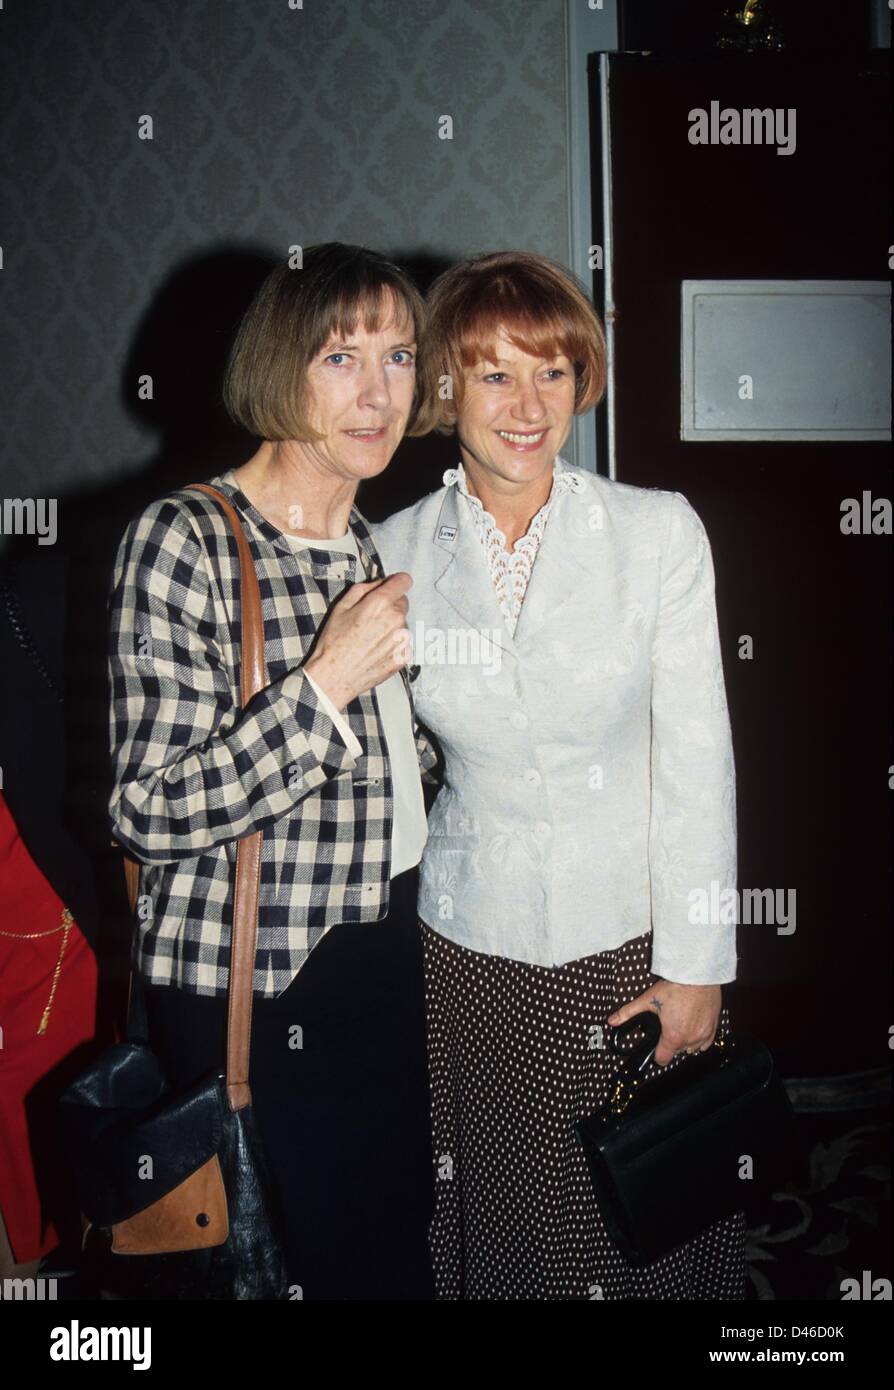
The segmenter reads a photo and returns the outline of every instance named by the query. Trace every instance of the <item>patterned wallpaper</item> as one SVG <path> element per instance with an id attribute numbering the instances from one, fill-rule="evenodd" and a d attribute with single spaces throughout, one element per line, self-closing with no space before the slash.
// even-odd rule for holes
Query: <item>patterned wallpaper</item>
<path id="1" fill-rule="evenodd" d="M 226 429 L 211 403 L 232 329 L 271 256 L 282 256 L 290 245 L 332 239 L 367 243 L 428 272 L 461 255 L 515 245 L 567 259 L 563 0 L 303 0 L 70 0 L 6 0 L 0 12 L 0 114 L 4 135 L 0 407 L 3 435 L 0 496 L 49 496 L 125 482 L 177 439 L 182 454 Z M 452 117 L 453 140 L 438 139 L 439 118 Z M 139 377 L 152 376 L 152 399 L 140 399 Z M 153 139 L 140 139 L 140 121 L 149 116 Z"/>

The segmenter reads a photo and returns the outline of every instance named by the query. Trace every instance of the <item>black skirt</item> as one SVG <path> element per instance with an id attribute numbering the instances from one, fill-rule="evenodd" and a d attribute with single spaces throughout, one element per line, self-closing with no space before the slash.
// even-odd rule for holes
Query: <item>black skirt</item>
<path id="1" fill-rule="evenodd" d="M 416 910 L 417 874 L 414 869 L 392 879 L 390 914 L 381 922 L 333 925 L 318 943 L 289 987 L 279 997 L 253 999 L 250 1075 L 253 1107 L 283 1211 L 288 1275 L 296 1296 L 309 1300 L 430 1300 L 434 1296 L 427 1237 L 434 1199 L 430 1151 L 430 1108 L 426 1065 L 421 937 Z M 196 995 L 173 987 L 145 985 L 149 1036 L 173 1082 L 184 1087 L 224 1062 L 227 998 Z"/>
<path id="2" fill-rule="evenodd" d="M 643 1268 L 632 1267 L 610 1238 L 599 1215 L 584 1156 L 573 1127 L 576 1119 L 604 1104 L 617 1074 L 606 1017 L 657 982 L 650 970 L 651 935 L 645 934 L 616 948 L 552 969 L 476 952 L 455 944 L 422 922 L 436 1201 L 429 1237 L 438 1299 L 537 1300 L 655 1299 L 742 1300 L 745 1295 L 745 1220 L 743 1211 L 721 1220 L 687 1243 Z M 729 1034 L 729 1009 L 722 1006 L 718 1035 Z M 643 1080 L 664 1071 L 652 1060 L 642 1073 Z"/>

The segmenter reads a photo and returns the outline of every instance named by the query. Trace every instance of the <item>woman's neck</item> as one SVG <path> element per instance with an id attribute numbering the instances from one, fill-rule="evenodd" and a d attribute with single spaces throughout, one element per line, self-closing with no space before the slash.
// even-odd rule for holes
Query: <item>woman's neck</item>
<path id="1" fill-rule="evenodd" d="M 504 549 L 511 554 L 515 543 L 526 534 L 534 517 L 548 499 L 553 483 L 554 465 L 537 478 L 526 482 L 515 483 L 481 468 L 473 461 L 463 460 L 467 490 L 480 500 L 484 508 L 494 519 L 496 526 L 505 536 Z"/>
<path id="2" fill-rule="evenodd" d="M 358 484 L 335 476 L 318 467 L 289 441 L 280 444 L 265 440 L 252 458 L 234 472 L 234 479 L 253 506 L 279 531 L 309 539 L 340 538 L 346 534 Z"/>

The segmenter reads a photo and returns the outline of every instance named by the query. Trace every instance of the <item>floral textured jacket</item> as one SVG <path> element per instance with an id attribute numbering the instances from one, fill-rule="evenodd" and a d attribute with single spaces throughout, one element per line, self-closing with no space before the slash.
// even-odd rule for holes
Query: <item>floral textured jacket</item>
<path id="1" fill-rule="evenodd" d="M 704 526 L 682 493 L 639 488 L 571 469 L 558 458 L 555 473 L 570 474 L 571 486 L 555 487 L 513 635 L 492 580 L 480 515 L 450 469 L 449 484 L 372 530 L 386 573 L 406 569 L 413 577 L 408 618 L 419 672 L 414 683 L 415 714 L 439 740 L 445 758 L 444 783 L 432 810 L 421 872 L 420 916 L 439 932 L 470 949 L 546 966 L 560 965 L 616 946 L 651 929 L 653 972 L 681 984 L 725 983 L 735 978 L 736 805 L 734 760 L 716 613 L 712 556 Z"/>

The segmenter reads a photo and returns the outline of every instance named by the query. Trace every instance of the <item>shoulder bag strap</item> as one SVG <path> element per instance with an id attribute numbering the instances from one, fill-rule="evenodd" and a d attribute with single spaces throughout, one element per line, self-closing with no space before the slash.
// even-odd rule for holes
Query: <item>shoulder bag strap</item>
<path id="1" fill-rule="evenodd" d="M 251 1103 L 249 1076 L 253 974 L 256 951 L 262 833 L 258 831 L 240 840 L 237 849 L 228 997 L 228 1019 L 226 1068 L 228 1101 L 232 1111 L 238 1111 Z M 239 584 L 241 615 L 241 673 L 240 690 L 242 709 L 267 683 L 263 626 L 259 586 L 252 555 L 238 513 L 224 494 L 209 484 L 198 483 L 187 485 L 210 495 L 222 506 L 237 541 L 239 557 Z M 134 912 L 139 888 L 140 863 L 125 856 L 124 865 L 130 908 Z M 134 993 L 132 971 L 129 996 L 129 1015 Z"/>
<path id="2" fill-rule="evenodd" d="M 250 1104 L 249 1073 L 253 975 L 256 949 L 262 837 L 262 831 L 239 840 L 237 849 L 228 997 L 227 1092 L 231 1110 L 235 1112 Z M 260 591 L 253 558 L 238 513 L 224 494 L 210 485 L 200 483 L 188 485 L 215 498 L 224 510 L 237 541 L 239 556 L 239 582 L 241 617 L 241 700 L 243 709 L 267 683 Z"/>

